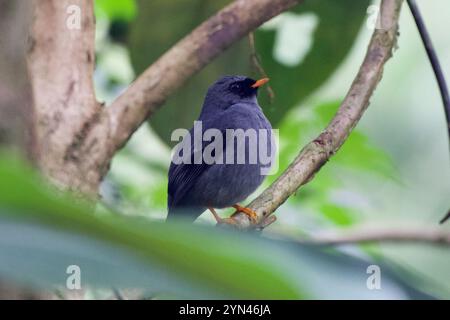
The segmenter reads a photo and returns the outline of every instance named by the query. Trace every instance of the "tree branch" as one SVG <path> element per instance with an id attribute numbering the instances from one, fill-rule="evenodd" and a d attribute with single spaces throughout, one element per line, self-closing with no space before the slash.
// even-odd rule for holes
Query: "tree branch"
<path id="1" fill-rule="evenodd" d="M 250 32 L 248 35 L 249 44 L 250 50 L 250 61 L 252 66 L 255 70 L 261 79 L 262 78 L 268 78 L 268 76 L 263 67 L 262 64 L 260 57 L 256 49 L 254 32 Z M 269 99 L 270 103 L 273 103 L 275 98 L 275 94 L 270 84 L 271 83 L 267 84 L 266 83 L 265 89 L 267 92 Z"/>
<path id="2" fill-rule="evenodd" d="M 381 29 L 375 30 L 370 42 L 366 55 L 357 75 L 350 89 L 336 114 L 327 127 L 315 140 L 306 145 L 293 162 L 281 176 L 248 206 L 257 213 L 262 225 L 268 225 L 264 220 L 272 213 L 303 185 L 310 181 L 319 170 L 340 147 L 356 125 L 368 106 L 370 98 L 382 76 L 384 65 L 392 55 L 392 50 L 395 48 L 398 28 L 398 21 L 402 0 L 382 0 L 380 14 Z M 237 226 L 246 228 L 251 225 L 246 215 L 238 213 L 233 218 Z"/>
<path id="3" fill-rule="evenodd" d="M 172 93 L 191 77 L 236 41 L 271 18 L 301 2 L 301 0 L 236 0 L 203 23 L 173 47 L 151 66 L 106 110 L 110 120 L 111 136 L 115 150 L 121 148 L 137 128 L 164 103 L 168 96 Z"/>
<path id="4" fill-rule="evenodd" d="M 449 246 L 450 244 L 450 233 L 442 228 L 436 227 L 427 227 L 421 226 L 419 227 L 404 227 L 400 228 L 372 227 L 360 227 L 336 233 L 335 231 L 328 233 L 324 233 L 317 235 L 312 238 L 297 238 L 296 240 L 302 243 L 325 245 L 356 244 L 377 242 L 390 243 L 420 243 Z"/>

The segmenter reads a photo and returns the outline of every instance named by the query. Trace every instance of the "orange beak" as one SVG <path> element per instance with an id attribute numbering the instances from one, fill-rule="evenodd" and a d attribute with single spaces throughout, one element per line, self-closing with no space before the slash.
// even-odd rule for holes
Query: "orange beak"
<path id="1" fill-rule="evenodd" d="M 263 85 L 269 81 L 269 78 L 263 78 L 261 79 L 256 81 L 251 87 L 253 88 L 257 88 Z"/>

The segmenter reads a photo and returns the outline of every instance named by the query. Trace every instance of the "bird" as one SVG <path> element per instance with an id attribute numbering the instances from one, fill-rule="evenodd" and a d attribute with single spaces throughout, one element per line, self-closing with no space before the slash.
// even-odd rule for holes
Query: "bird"
<path id="1" fill-rule="evenodd" d="M 223 219 L 218 215 L 215 209 L 231 207 L 236 209 L 233 215 L 239 212 L 246 214 L 252 223 L 257 223 L 257 216 L 254 211 L 238 204 L 243 201 L 261 185 L 265 177 L 262 173 L 262 168 L 268 168 L 273 164 L 275 149 L 271 124 L 264 114 L 257 101 L 258 89 L 270 80 L 266 78 L 256 80 L 240 75 L 232 75 L 222 77 L 208 88 L 199 117 L 196 123 L 201 123 L 201 130 L 203 134 L 209 129 L 215 129 L 224 136 L 222 141 L 231 142 L 220 145 L 219 149 L 212 152 L 212 156 L 218 156 L 224 161 L 215 163 L 195 162 L 195 157 L 209 146 L 214 141 L 201 141 L 201 149 L 196 148 L 192 138 L 195 133 L 195 125 L 183 139 L 174 152 L 168 174 L 168 209 L 167 222 L 180 216 L 193 222 L 205 211 L 210 210 L 218 224 L 227 223 L 234 223 L 233 217 Z M 261 129 L 268 135 L 265 139 L 269 155 L 269 161 L 263 162 L 258 153 L 257 160 L 252 163 L 248 160 L 254 150 L 250 147 L 250 139 L 244 146 L 245 159 L 244 163 L 237 161 L 238 143 L 235 139 L 230 140 L 226 134 L 229 129 L 245 131 L 251 129 L 258 133 Z M 178 156 L 188 160 L 180 163 L 173 160 L 178 151 Z M 234 151 L 228 160 L 232 160 L 232 164 L 224 160 L 229 151 Z M 257 135 L 257 144 L 263 138 Z"/>

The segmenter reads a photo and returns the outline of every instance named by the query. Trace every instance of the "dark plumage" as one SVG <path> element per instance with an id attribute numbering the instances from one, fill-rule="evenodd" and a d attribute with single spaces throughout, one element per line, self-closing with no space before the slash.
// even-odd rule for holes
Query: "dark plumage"
<path id="1" fill-rule="evenodd" d="M 246 164 L 236 164 L 237 151 L 235 154 L 234 164 L 194 164 L 194 150 L 193 127 L 190 131 L 192 139 L 182 141 L 191 144 L 191 164 L 176 164 L 172 162 L 169 171 L 168 196 L 168 219 L 179 215 L 194 220 L 207 208 L 221 208 L 230 207 L 247 198 L 262 183 L 265 176 L 261 174 L 262 164 L 258 155 L 256 164 L 249 164 L 249 148 L 248 143 L 245 144 Z M 222 152 L 226 153 L 226 129 L 256 129 L 263 129 L 272 130 L 271 125 L 264 115 L 257 101 L 257 93 L 259 85 L 265 83 L 268 79 L 256 81 L 243 76 L 225 76 L 212 85 L 208 90 L 198 121 L 202 122 L 203 132 L 211 128 L 217 128 L 223 135 L 224 144 Z M 270 137 L 268 137 L 268 154 L 274 154 L 270 148 Z M 204 150 L 212 141 L 202 143 Z M 234 150 L 236 151 L 236 141 L 233 142 Z M 266 164 L 265 167 L 271 166 Z"/>

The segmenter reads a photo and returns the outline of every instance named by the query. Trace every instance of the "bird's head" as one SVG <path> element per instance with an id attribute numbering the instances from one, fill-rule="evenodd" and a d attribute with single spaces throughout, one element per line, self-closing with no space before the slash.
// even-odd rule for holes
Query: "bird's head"
<path id="1" fill-rule="evenodd" d="M 259 80 L 255 80 L 244 76 L 224 76 L 209 87 L 205 100 L 204 106 L 203 107 L 204 111 L 211 111 L 209 112 L 224 110 L 230 106 L 237 103 L 256 102 L 256 99 L 259 87 L 269 81 L 268 77 Z"/>

